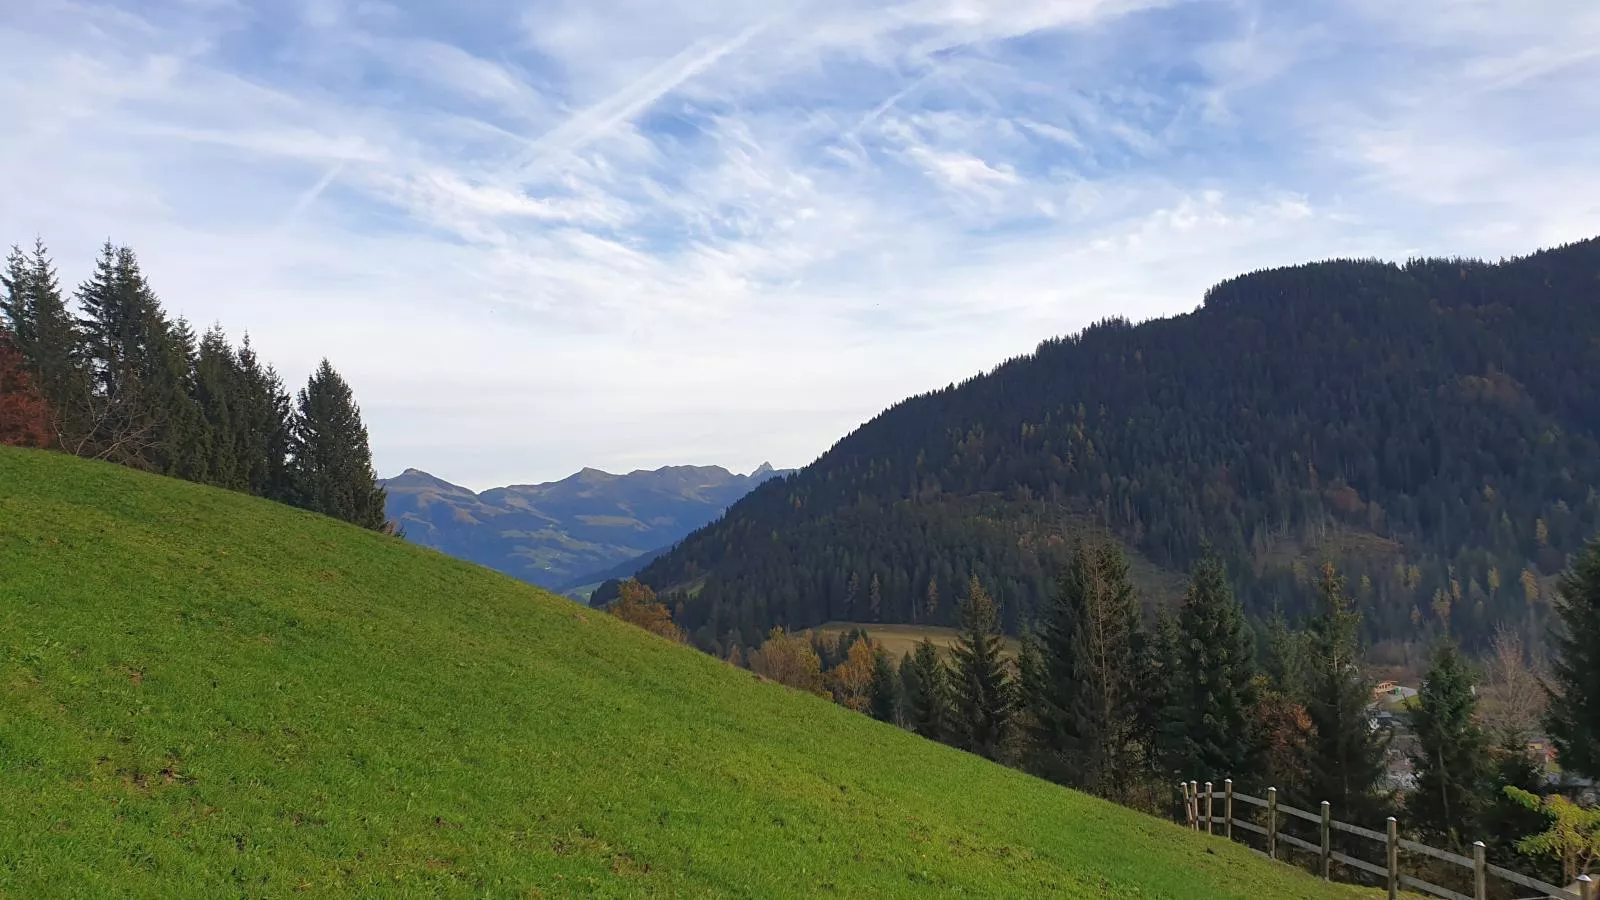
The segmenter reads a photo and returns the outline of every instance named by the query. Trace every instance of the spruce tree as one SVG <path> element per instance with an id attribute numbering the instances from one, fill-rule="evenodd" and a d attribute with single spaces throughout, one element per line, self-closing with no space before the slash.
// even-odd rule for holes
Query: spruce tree
<path id="1" fill-rule="evenodd" d="M 902 662 L 902 680 L 905 685 L 907 718 L 907 725 L 916 733 L 931 740 L 944 741 L 952 738 L 953 703 L 950 673 L 936 646 L 925 637 L 917 646 L 914 653 L 907 656 Z"/>
<path id="2" fill-rule="evenodd" d="M 1555 746 L 1563 769 L 1592 778 L 1600 778 L 1600 538 L 1596 538 L 1574 560 L 1561 579 L 1555 608 L 1561 627 L 1554 640 L 1557 651 L 1545 724 Z"/>
<path id="3" fill-rule="evenodd" d="M 1357 637 L 1360 615 L 1351 609 L 1343 591 L 1343 580 L 1329 563 L 1322 566 L 1322 607 L 1308 629 L 1307 644 L 1311 656 L 1306 710 L 1316 733 L 1309 753 L 1309 791 L 1314 801 L 1328 800 L 1335 810 L 1357 822 L 1373 822 L 1386 805 L 1378 794 L 1386 769 L 1384 760 L 1387 737 L 1373 728 L 1366 713 L 1371 693 L 1361 670 Z"/>
<path id="4" fill-rule="evenodd" d="M 869 711 L 873 718 L 896 725 L 900 718 L 900 697 L 897 674 L 895 668 L 886 651 L 879 647 L 875 653 L 873 678 L 869 690 Z"/>
<path id="5" fill-rule="evenodd" d="M 292 502 L 292 485 L 289 471 L 292 407 L 291 400 L 281 380 L 272 367 L 262 365 L 246 333 L 236 354 L 237 374 L 229 408 L 235 431 L 234 440 L 240 477 L 246 491 L 254 495 L 282 502 Z"/>
<path id="6" fill-rule="evenodd" d="M 6 271 L 0 278 L 0 285 L 4 290 L 4 296 L 0 298 L 0 326 L 7 329 L 9 346 L 20 354 L 25 364 L 31 369 L 34 363 L 33 352 L 37 342 L 33 308 L 34 303 L 31 270 L 28 260 L 14 244 L 6 260 Z"/>
<path id="7" fill-rule="evenodd" d="M 1437 649 L 1419 692 L 1419 704 L 1410 716 L 1417 740 L 1412 759 L 1417 784 L 1405 802 L 1411 824 L 1459 851 L 1481 832 L 1483 806 L 1488 799 L 1491 776 L 1487 739 L 1476 721 L 1476 703 L 1471 675 L 1455 644 L 1447 641 Z"/>
<path id="8" fill-rule="evenodd" d="M 1163 699 L 1176 716 L 1164 722 L 1170 769 L 1193 779 L 1251 781 L 1258 767 L 1258 748 L 1252 725 L 1257 702 L 1253 644 L 1243 612 L 1229 586 L 1225 570 L 1217 557 L 1208 553 L 1194 571 L 1178 618 L 1176 632 L 1166 638 L 1174 641 L 1171 677 L 1164 682 L 1173 695 Z"/>
<path id="9" fill-rule="evenodd" d="M 241 391 L 238 381 L 241 376 L 237 359 L 220 325 L 213 325 L 202 337 L 198 346 L 193 380 L 194 398 L 205 425 L 207 439 L 205 444 L 207 481 L 212 484 L 236 490 L 244 490 L 248 488 L 240 458 L 241 430 L 235 422 L 233 406 Z"/>
<path id="10" fill-rule="evenodd" d="M 1546 857 L 1525 854 L 1517 846 L 1519 841 L 1548 827 L 1548 818 L 1536 810 L 1531 810 L 1508 794 L 1507 787 L 1535 795 L 1548 792 L 1543 764 L 1529 752 L 1526 734 L 1513 729 L 1502 732 L 1490 752 L 1491 764 L 1489 801 L 1483 812 L 1482 838 L 1487 843 L 1489 859 L 1501 860 L 1518 859 L 1518 868 L 1541 879 L 1552 881 L 1561 877 L 1561 866 Z"/>
<path id="11" fill-rule="evenodd" d="M 1146 764 L 1146 748 L 1139 743 L 1144 724 L 1139 710 L 1151 680 L 1144 670 L 1147 659 L 1139 621 L 1138 602 L 1120 548 L 1112 542 L 1077 546 L 1058 581 L 1056 594 L 1044 610 L 1039 626 L 1042 671 L 1028 697 L 1035 726 L 1033 742 L 1045 776 L 1103 796 L 1126 796 Z"/>
<path id="12" fill-rule="evenodd" d="M 960 610 L 960 633 L 954 652 L 956 661 L 954 685 L 955 707 L 954 730 L 958 746 L 989 759 L 999 759 L 1008 739 L 1015 702 L 1014 687 L 1002 650 L 998 608 L 977 577 L 973 574 Z"/>
<path id="13" fill-rule="evenodd" d="M 92 275 L 78 290 L 84 353 L 92 378 L 91 407 L 81 452 L 168 474 L 193 476 L 199 459 L 196 449 L 198 420 L 186 383 L 192 361 L 192 334 L 184 323 L 169 323 L 129 247 L 116 248 L 106 243 Z"/>
<path id="14" fill-rule="evenodd" d="M 40 395 L 52 410 L 50 427 L 58 440 L 68 450 L 80 443 L 89 401 L 89 384 L 79 352 L 80 334 L 63 297 L 54 266 L 42 241 L 36 241 L 31 257 L 14 247 L 7 261 L 6 273 L 0 277 L 5 289 L 0 308 L 12 325 L 17 347 Z"/>
<path id="15" fill-rule="evenodd" d="M 379 486 L 372 464 L 367 432 L 349 386 L 325 358 L 297 397 L 297 413 L 293 421 L 291 478 L 294 502 L 299 506 L 375 530 L 385 528 L 385 491 Z"/>

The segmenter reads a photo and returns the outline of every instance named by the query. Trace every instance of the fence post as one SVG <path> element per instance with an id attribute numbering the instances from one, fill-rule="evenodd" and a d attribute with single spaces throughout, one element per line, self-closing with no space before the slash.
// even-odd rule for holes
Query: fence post
<path id="1" fill-rule="evenodd" d="M 1213 830 L 1214 816 L 1214 804 L 1213 783 L 1208 781 L 1204 784 L 1205 794 L 1205 828 L 1207 835 L 1212 834 Z"/>
<path id="2" fill-rule="evenodd" d="M 1387 856 L 1388 896 L 1389 900 L 1398 900 L 1399 872 L 1398 855 L 1399 843 L 1397 818 L 1390 816 L 1387 820 Z"/>
<path id="3" fill-rule="evenodd" d="M 1192 807 L 1191 826 L 1194 830 L 1198 831 L 1200 810 L 1199 801 L 1199 782 L 1192 779 L 1189 783 Z"/>
<path id="4" fill-rule="evenodd" d="M 1331 880 L 1331 806 L 1329 801 L 1322 801 L 1320 809 L 1321 813 L 1321 851 L 1322 873 L 1325 880 Z"/>
<path id="5" fill-rule="evenodd" d="M 1277 792 L 1276 787 L 1268 787 L 1267 792 L 1267 832 L 1266 836 L 1267 852 L 1270 859 L 1275 859 L 1276 836 Z"/>
<path id="6" fill-rule="evenodd" d="M 1579 876 L 1577 880 L 1579 891 L 1580 900 L 1595 900 L 1596 895 L 1595 884 L 1591 876 L 1585 874 Z"/>
<path id="7" fill-rule="evenodd" d="M 1474 873 L 1474 900 L 1487 900 L 1487 873 L 1486 846 L 1482 840 L 1474 842 L 1473 847 Z"/>
<path id="8" fill-rule="evenodd" d="M 1178 797 L 1182 811 L 1182 821 L 1187 826 L 1188 805 L 1187 782 L 1178 782 L 1179 793 Z"/>
<path id="9" fill-rule="evenodd" d="M 1233 813 L 1233 783 L 1231 778 L 1224 780 L 1225 792 L 1225 838 L 1232 840 Z"/>

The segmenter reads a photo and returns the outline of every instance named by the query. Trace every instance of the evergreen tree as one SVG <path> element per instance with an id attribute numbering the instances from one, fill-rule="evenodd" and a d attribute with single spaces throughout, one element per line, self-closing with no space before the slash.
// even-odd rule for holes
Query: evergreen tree
<path id="1" fill-rule="evenodd" d="M 1008 738 L 1015 701 L 1013 683 L 1003 656 L 998 608 L 976 576 L 972 576 L 960 612 L 960 634 L 954 652 L 956 661 L 954 685 L 955 709 L 954 731 L 957 742 L 962 748 L 990 759 L 999 759 Z"/>
<path id="2" fill-rule="evenodd" d="M 893 724 L 898 724 L 900 717 L 900 698 L 897 675 L 893 664 L 886 651 L 879 647 L 875 654 L 873 678 L 869 689 L 869 710 L 874 719 Z"/>
<path id="3" fill-rule="evenodd" d="M 925 637 L 902 662 L 902 680 L 905 685 L 907 724 L 915 733 L 932 740 L 945 741 L 952 737 L 953 701 L 950 673 L 936 646 Z"/>
<path id="4" fill-rule="evenodd" d="M 1547 858 L 1525 854 L 1517 845 L 1522 839 L 1539 832 L 1547 826 L 1546 817 L 1536 810 L 1531 810 L 1507 793 L 1507 787 L 1535 795 L 1548 790 L 1543 775 L 1543 766 L 1528 750 L 1526 734 L 1511 729 L 1501 734 L 1496 746 L 1491 749 L 1490 797 L 1483 814 L 1482 839 L 1486 842 L 1489 859 L 1498 860 L 1518 859 L 1518 868 L 1543 880 L 1552 881 L 1561 877 L 1560 866 Z"/>
<path id="5" fill-rule="evenodd" d="M 0 313 L 10 322 L 16 346 L 39 394 L 52 411 L 50 427 L 59 441 L 69 448 L 79 442 L 83 415 L 87 409 L 89 385 L 79 355 L 80 334 L 60 290 L 55 268 L 42 241 L 36 241 L 31 258 L 13 246 L 4 275 L 0 276 L 6 294 L 0 300 Z"/>
<path id="6" fill-rule="evenodd" d="M 372 465 L 367 431 L 348 385 L 325 358 L 297 397 L 297 413 L 293 422 L 292 441 L 291 490 L 296 505 L 375 530 L 385 528 L 385 496 Z"/>
<path id="7" fill-rule="evenodd" d="M 1343 590 L 1343 580 L 1329 563 L 1322 567 L 1322 609 L 1312 622 L 1306 640 L 1311 657 L 1306 710 L 1316 733 L 1310 750 L 1309 790 L 1313 798 L 1327 801 L 1357 822 L 1374 822 L 1384 805 L 1378 794 L 1385 770 L 1386 737 L 1373 728 L 1366 712 L 1371 692 L 1361 670 L 1357 637 L 1360 615 L 1351 609 Z"/>
<path id="8" fill-rule="evenodd" d="M 193 379 L 194 399 L 204 423 L 207 437 L 205 469 L 209 483 L 235 490 L 244 490 L 248 488 L 240 458 L 241 429 L 234 421 L 233 405 L 241 392 L 240 373 L 237 359 L 220 325 L 213 325 L 202 337 L 198 346 Z"/>
<path id="9" fill-rule="evenodd" d="M 1141 738 L 1140 692 L 1152 682 L 1142 669 L 1146 660 L 1138 617 L 1138 604 L 1120 548 L 1111 542 L 1077 546 L 1039 623 L 1042 669 L 1028 697 L 1035 724 L 1034 748 L 1046 776 L 1103 796 L 1125 797 L 1145 763 Z"/>
<path id="10" fill-rule="evenodd" d="M 240 479 L 249 493 L 281 502 L 294 502 L 289 468 L 292 404 L 281 380 L 272 367 L 262 365 L 246 333 L 236 355 L 237 373 L 229 409 L 235 432 L 234 440 Z"/>
<path id="11" fill-rule="evenodd" d="M 185 383 L 192 361 L 191 334 L 185 325 L 168 322 L 133 253 L 128 247 L 116 248 L 106 243 L 92 275 L 78 290 L 84 355 L 92 378 L 91 404 L 84 440 L 79 452 L 173 475 L 192 475 L 198 463 L 196 448 L 197 417 Z"/>
<path id="12" fill-rule="evenodd" d="M 1411 822 L 1425 834 L 1443 840 L 1452 848 L 1462 849 L 1481 832 L 1483 805 L 1488 801 L 1491 776 L 1487 739 L 1475 720 L 1476 706 L 1471 675 L 1455 644 L 1447 641 L 1438 648 L 1420 689 L 1418 707 L 1410 714 L 1418 743 L 1412 756 L 1416 784 L 1406 803 Z"/>
<path id="13" fill-rule="evenodd" d="M 1592 778 L 1600 777 L 1600 538 L 1596 538 L 1572 563 L 1561 579 L 1556 608 L 1562 628 L 1554 640 L 1557 652 L 1551 688 L 1550 703 L 1545 717 L 1546 727 L 1556 748 L 1563 769 Z"/>
<path id="14" fill-rule="evenodd" d="M 1205 780 L 1233 778 L 1240 783 L 1251 782 L 1258 766 L 1258 748 L 1252 725 L 1257 702 L 1253 646 L 1243 612 L 1233 596 L 1221 561 L 1213 555 L 1207 555 L 1193 573 L 1178 619 L 1176 632 L 1165 639 L 1175 641 L 1171 677 L 1164 682 L 1171 695 L 1163 699 L 1176 716 L 1163 723 L 1170 771 Z"/>

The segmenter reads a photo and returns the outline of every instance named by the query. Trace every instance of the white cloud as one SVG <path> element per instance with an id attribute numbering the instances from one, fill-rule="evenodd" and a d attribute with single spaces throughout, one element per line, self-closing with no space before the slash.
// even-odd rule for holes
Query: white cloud
<path id="1" fill-rule="evenodd" d="M 72 282 L 107 235 L 135 246 L 168 305 L 194 319 L 243 331 L 296 382 L 325 353 L 356 384 L 385 474 L 413 464 L 474 486 L 558 477 L 585 465 L 620 468 L 687 462 L 801 464 L 892 401 L 963 377 L 1112 312 L 1139 318 L 1192 309 L 1209 283 L 1245 270 L 1335 255 L 1399 255 L 1416 250 L 1498 256 L 1600 232 L 1600 93 L 1600 15 L 1588 0 L 1355 2 L 1314 17 L 1292 5 L 1111 0 L 784 0 L 778 3 L 548 0 L 542 4 L 221 0 L 152 7 L 111 0 L 42 0 L 0 14 L 0 114 L 17 128 L 0 145 L 0 240 L 47 239 Z"/>

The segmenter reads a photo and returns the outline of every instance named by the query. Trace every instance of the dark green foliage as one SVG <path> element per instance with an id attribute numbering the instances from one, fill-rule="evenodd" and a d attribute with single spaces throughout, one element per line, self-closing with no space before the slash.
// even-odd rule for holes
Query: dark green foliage
<path id="1" fill-rule="evenodd" d="M 1555 639 L 1558 652 L 1555 664 L 1551 698 L 1545 724 L 1555 745 L 1563 769 L 1592 778 L 1600 777 L 1600 539 L 1595 539 L 1573 562 L 1561 580 L 1556 608 L 1562 628 Z"/>
<path id="2" fill-rule="evenodd" d="M 193 379 L 194 399 L 205 425 L 206 438 L 204 442 L 206 479 L 211 484 L 236 490 L 244 490 L 247 484 L 241 459 L 240 428 L 235 422 L 234 404 L 239 398 L 241 389 L 237 358 L 220 325 L 214 325 L 201 337 L 196 356 Z"/>
<path id="3" fill-rule="evenodd" d="M 1371 684 L 1362 674 L 1358 640 L 1360 614 L 1351 609 L 1341 578 L 1329 563 L 1322 569 L 1322 609 L 1310 624 L 1306 641 L 1310 659 L 1305 707 L 1316 733 L 1310 747 L 1309 796 L 1327 801 L 1354 821 L 1371 824 L 1385 808 L 1385 800 L 1378 795 L 1385 768 L 1386 736 L 1371 727 L 1367 713 Z"/>
<path id="4" fill-rule="evenodd" d="M 1487 846 L 1489 858 L 1495 860 L 1517 860 L 1515 867 L 1547 881 L 1559 880 L 1562 875 L 1560 862 L 1547 857 L 1523 854 L 1515 845 L 1522 839 L 1545 830 L 1549 826 L 1546 816 L 1508 797 L 1504 788 L 1511 787 L 1538 795 L 1549 791 L 1543 775 L 1543 765 L 1528 752 L 1526 735 L 1515 732 L 1503 733 L 1490 752 L 1492 769 L 1489 777 L 1490 789 L 1486 801 L 1480 833 Z"/>
<path id="5" fill-rule="evenodd" d="M 1259 768 L 1259 747 L 1253 724 L 1258 702 L 1254 647 L 1242 610 L 1231 591 L 1222 563 L 1214 556 L 1206 556 L 1194 572 L 1174 629 L 1160 640 L 1161 645 L 1171 641 L 1170 671 L 1162 681 L 1167 695 L 1159 698 L 1168 711 L 1161 724 L 1161 741 L 1166 759 L 1164 775 L 1203 780 L 1232 777 L 1243 783 Z"/>
<path id="6" fill-rule="evenodd" d="M 1493 800 L 1491 764 L 1487 738 L 1475 720 L 1476 702 L 1473 692 L 1473 679 L 1456 645 L 1447 641 L 1437 649 L 1419 692 L 1418 705 L 1410 717 L 1418 741 L 1412 759 L 1417 785 L 1406 801 L 1409 823 L 1427 835 L 1460 851 L 1481 833 L 1484 806 Z"/>
<path id="7" fill-rule="evenodd" d="M 1145 761 L 1140 709 L 1148 701 L 1139 692 L 1150 683 L 1144 672 L 1145 656 L 1137 601 L 1122 554 L 1115 544 L 1103 542 L 1077 547 L 1060 578 L 1057 593 L 1039 620 L 1039 662 L 1030 662 L 1028 703 L 1034 728 L 1033 743 L 1043 775 L 1107 797 L 1122 797 L 1132 787 Z"/>
<path id="8" fill-rule="evenodd" d="M 1600 524 L 1600 410 L 1600 306 L 1594 303 L 1600 240 L 1495 264 L 1431 259 L 1398 265 L 1346 260 L 1255 273 L 1219 284 L 1193 314 L 1142 323 L 1104 322 L 968 381 L 903 401 L 843 439 L 803 472 L 762 487 L 640 573 L 657 590 L 704 583 L 686 605 L 685 626 L 717 636 L 735 627 L 751 642 L 774 622 L 798 628 L 842 618 L 853 577 L 863 599 L 877 576 L 884 622 L 910 622 L 931 581 L 950 598 L 975 571 L 1004 603 L 1008 631 L 1029 619 L 1047 599 L 1067 548 L 1061 533 L 1088 526 L 1109 529 L 1144 557 L 1175 572 L 1190 569 L 1208 541 L 1227 565 L 1246 610 L 1262 615 L 1279 599 L 1289 621 L 1302 621 L 1314 605 L 1315 579 L 1305 562 L 1335 559 L 1362 603 L 1364 638 L 1434 639 L 1445 627 L 1434 594 L 1450 595 L 1449 629 L 1472 652 L 1503 622 L 1533 634 L 1548 616 L 1539 586 Z M 1521 575 L 1526 569 L 1536 597 L 1530 604 Z M 932 624 L 952 623 L 943 609 Z"/>
<path id="9" fill-rule="evenodd" d="M 55 413 L 55 430 L 63 442 L 73 440 L 83 428 L 80 418 L 87 407 L 88 381 L 77 351 L 79 340 L 76 324 L 64 300 L 54 266 L 42 242 L 37 240 L 31 256 L 26 256 L 15 246 L 10 253 L 5 274 L 0 276 L 6 294 L 0 301 L 0 311 L 11 326 L 14 341 L 34 379 L 36 387 Z"/>
<path id="10" fill-rule="evenodd" d="M 133 250 L 105 243 L 92 275 L 79 288 L 81 355 L 91 377 L 90 401 L 81 453 L 192 480 L 205 480 L 202 421 L 188 381 L 196 353 L 193 334 L 184 321 L 170 322 L 144 276 Z"/>
<path id="11" fill-rule="evenodd" d="M 969 582 L 966 595 L 962 600 L 960 636 L 955 649 L 953 738 L 957 746 L 990 759 L 999 759 L 1010 738 L 1015 702 L 1015 686 L 1003 655 L 998 608 L 975 575 Z"/>
<path id="12" fill-rule="evenodd" d="M 954 699 L 952 693 L 949 668 L 942 659 L 936 646 L 926 638 L 917 644 L 914 654 L 908 654 L 901 662 L 901 674 L 904 687 L 907 727 L 925 738 L 942 741 L 950 738 L 953 731 Z"/>
<path id="13" fill-rule="evenodd" d="M 296 505 L 372 529 L 381 529 L 385 526 L 384 495 L 372 466 L 368 436 L 350 387 L 325 358 L 297 396 L 297 411 L 292 434 L 291 488 Z"/>
<path id="14" fill-rule="evenodd" d="M 880 648 L 876 651 L 873 678 L 870 689 L 869 712 L 875 718 L 884 722 L 898 724 L 900 720 L 900 706 L 899 679 L 894 665 L 886 651 Z"/>
<path id="15" fill-rule="evenodd" d="M 292 502 L 292 495 L 288 462 L 290 450 L 292 409 L 290 398 L 273 367 L 261 364 L 246 334 L 237 353 L 233 395 L 229 404 L 229 415 L 234 428 L 234 440 L 239 479 L 249 493 L 282 502 Z"/>

